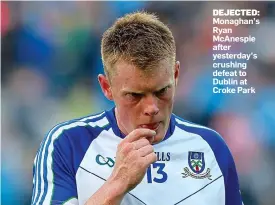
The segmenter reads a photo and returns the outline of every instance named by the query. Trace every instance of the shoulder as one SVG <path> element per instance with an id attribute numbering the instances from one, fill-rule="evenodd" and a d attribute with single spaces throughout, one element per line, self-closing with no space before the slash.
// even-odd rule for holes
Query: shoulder
<path id="1" fill-rule="evenodd" d="M 202 139 L 203 140 L 207 142 L 213 151 L 220 151 L 224 149 L 225 151 L 229 149 L 228 148 L 224 140 L 220 134 L 216 131 L 215 130 L 208 127 L 197 124 L 183 119 L 175 115 L 175 120 L 176 126 L 180 129 L 184 130 L 184 131 L 199 135 Z"/>
<path id="2" fill-rule="evenodd" d="M 36 157 L 39 163 L 41 161 L 50 161 L 46 164 L 51 164 L 51 161 L 58 163 L 65 163 L 69 170 L 74 170 L 76 173 L 77 168 L 86 152 L 92 141 L 105 129 L 107 129 L 109 123 L 104 110 L 104 112 L 89 116 L 71 120 L 58 124 L 51 129 L 47 134 L 44 139 L 41 143 Z"/>
<path id="3" fill-rule="evenodd" d="M 57 141 L 64 143 L 72 141 L 86 140 L 84 141 L 91 140 L 91 138 L 93 138 L 97 137 L 97 135 L 109 125 L 109 122 L 106 116 L 106 112 L 104 111 L 99 113 L 92 115 L 87 116 L 76 119 L 74 119 L 60 123 L 53 127 L 48 133 L 46 137 L 46 140 Z"/>

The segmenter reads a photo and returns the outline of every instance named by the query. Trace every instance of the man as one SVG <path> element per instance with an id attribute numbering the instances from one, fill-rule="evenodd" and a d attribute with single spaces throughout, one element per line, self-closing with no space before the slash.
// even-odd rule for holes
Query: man
<path id="1" fill-rule="evenodd" d="M 108 99 L 115 101 L 116 107 L 108 111 L 95 115 L 63 123 L 53 128 L 42 143 L 35 159 L 33 183 L 34 183 L 32 204 L 109 205 L 138 205 L 142 204 L 151 205 L 241 205 L 241 199 L 236 170 L 232 156 L 228 148 L 218 133 L 208 128 L 194 124 L 181 119 L 172 113 L 175 91 L 179 75 L 180 63 L 175 61 L 176 46 L 171 31 L 153 15 L 143 12 L 137 12 L 118 19 L 113 26 L 104 33 L 101 46 L 102 58 L 106 75 L 99 75 L 98 79 L 104 94 Z"/>

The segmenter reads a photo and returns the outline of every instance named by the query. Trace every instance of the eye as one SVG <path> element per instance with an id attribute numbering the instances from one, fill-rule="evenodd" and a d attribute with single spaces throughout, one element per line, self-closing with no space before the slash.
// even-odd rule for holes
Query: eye
<path id="1" fill-rule="evenodd" d="M 126 96 L 128 100 L 132 101 L 140 99 L 142 96 L 142 94 L 136 93 L 127 93 Z"/>
<path id="2" fill-rule="evenodd" d="M 157 96 L 162 96 L 166 94 L 169 88 L 169 86 L 166 87 L 160 90 L 155 93 Z"/>

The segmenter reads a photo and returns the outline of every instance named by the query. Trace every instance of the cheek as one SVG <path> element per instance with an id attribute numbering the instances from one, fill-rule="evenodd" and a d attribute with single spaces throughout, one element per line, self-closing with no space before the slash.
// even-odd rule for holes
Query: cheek
<path id="1" fill-rule="evenodd" d="M 170 97 L 168 101 L 169 107 L 169 109 L 172 109 L 173 108 L 174 100 L 175 100 L 174 97 L 175 92 L 172 92 Z"/>
<path id="2" fill-rule="evenodd" d="M 124 124 L 129 126 L 130 125 L 135 121 L 137 117 L 135 113 L 136 113 L 136 111 L 133 107 L 126 104 L 120 104 L 120 107 L 119 111 L 120 115 L 120 119 L 124 121 L 123 122 Z"/>
<path id="3" fill-rule="evenodd" d="M 159 104 L 161 109 L 169 111 L 171 110 L 173 106 L 174 100 L 172 96 L 168 96 L 170 97 L 165 98 L 161 100 L 160 99 L 160 104 Z"/>

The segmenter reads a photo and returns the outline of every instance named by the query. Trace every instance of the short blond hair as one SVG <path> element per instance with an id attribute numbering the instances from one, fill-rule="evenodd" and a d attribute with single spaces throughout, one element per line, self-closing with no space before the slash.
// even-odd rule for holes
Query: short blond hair
<path id="1" fill-rule="evenodd" d="M 175 41 L 171 31 L 165 24 L 160 21 L 156 15 L 142 11 L 128 14 L 118 19 L 103 35 L 101 43 L 101 53 L 105 74 L 110 77 L 111 72 L 110 68 L 112 68 L 120 59 L 130 63 L 139 68 L 144 70 L 158 64 L 159 60 L 171 60 L 175 63 L 176 50 Z"/>

